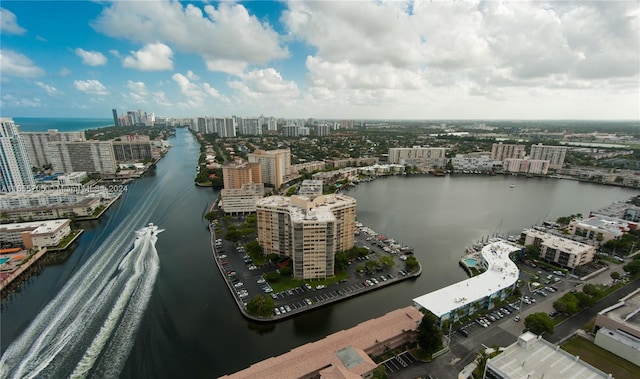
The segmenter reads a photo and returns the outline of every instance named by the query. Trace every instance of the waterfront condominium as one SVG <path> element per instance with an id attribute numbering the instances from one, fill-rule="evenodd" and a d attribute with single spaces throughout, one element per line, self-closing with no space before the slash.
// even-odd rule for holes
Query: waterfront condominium
<path id="1" fill-rule="evenodd" d="M 546 146 L 541 143 L 531 146 L 530 158 L 534 160 L 549 160 L 549 169 L 557 170 L 563 167 L 566 154 L 567 150 L 567 146 Z"/>
<path id="2" fill-rule="evenodd" d="M 228 164 L 227 164 L 222 167 L 223 173 L 224 189 L 230 190 L 235 189 L 240 189 L 244 184 L 255 183 L 263 184 L 262 175 L 262 170 L 260 162 L 233 162 Z"/>
<path id="3" fill-rule="evenodd" d="M 20 136 L 18 127 L 14 123 L 12 118 L 1 118 L 0 135 L 0 192 L 10 192 L 30 189 L 34 187 L 35 183 L 32 171 L 32 166 L 22 137 Z"/>
<path id="4" fill-rule="evenodd" d="M 352 248 L 354 243 L 356 199 L 340 194 L 329 194 L 331 195 L 309 196 L 295 195 L 290 197 L 278 196 L 272 196 L 260 199 L 256 204 L 258 235 L 258 240 L 266 255 L 274 253 L 292 258 L 293 266 L 293 276 L 298 279 L 313 279 L 330 277 L 334 275 L 335 263 L 335 254 Z"/>
<path id="5" fill-rule="evenodd" d="M 434 169 L 444 169 L 447 163 L 446 152 L 447 148 L 439 147 L 425 147 L 415 146 L 408 148 L 389 148 L 388 153 L 389 157 L 387 162 L 397 164 L 401 164 L 421 169 L 425 171 L 430 171 Z"/>
<path id="6" fill-rule="evenodd" d="M 251 163 L 258 163 L 261 165 L 262 179 L 265 184 L 271 184 L 277 189 L 283 184 L 285 176 L 289 174 L 291 161 L 291 154 L 290 149 L 280 149 L 271 151 L 257 150 L 252 153 L 248 154 L 248 161 Z"/>
<path id="7" fill-rule="evenodd" d="M 86 139 L 83 131 L 68 132 L 60 132 L 56 129 L 50 129 L 46 132 L 20 132 L 21 135 L 24 140 L 28 155 L 32 165 L 39 168 L 51 163 L 47 154 L 50 142 L 66 142 L 85 141 Z"/>
<path id="8" fill-rule="evenodd" d="M 508 158 L 517 159 L 524 159 L 525 155 L 525 146 L 516 144 L 504 144 L 501 142 L 492 144 L 491 159 L 498 161 L 503 161 Z"/>
<path id="9" fill-rule="evenodd" d="M 113 149 L 112 141 L 93 141 L 59 142 L 50 142 L 48 152 L 51 162 L 53 170 L 57 172 L 67 172 L 84 171 L 88 173 L 115 174 L 116 170 L 116 161 Z"/>

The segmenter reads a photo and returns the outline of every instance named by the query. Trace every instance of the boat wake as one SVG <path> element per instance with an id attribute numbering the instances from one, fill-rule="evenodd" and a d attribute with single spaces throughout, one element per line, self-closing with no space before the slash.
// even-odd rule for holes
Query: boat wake
<path id="1" fill-rule="evenodd" d="M 44 309 L 22 335 L 10 345 L 0 360 L 0 377 L 19 378 L 50 377 L 54 378 L 71 377 L 75 378 L 92 377 L 118 377 L 133 345 L 137 329 L 152 293 L 154 284 L 159 268 L 159 260 L 155 245 L 158 235 L 162 230 L 151 224 L 133 233 L 129 232 L 144 219 L 147 212 L 140 212 L 119 226 Z M 127 249 L 133 242 L 133 248 Z"/>

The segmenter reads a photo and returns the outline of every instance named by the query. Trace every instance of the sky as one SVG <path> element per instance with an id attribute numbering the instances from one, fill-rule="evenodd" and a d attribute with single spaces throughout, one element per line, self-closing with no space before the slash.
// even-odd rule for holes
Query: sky
<path id="1" fill-rule="evenodd" d="M 228 116 L 339 119 L 571 119 L 640 120 L 640 3 L 636 1 L 532 1 L 383 1 L 377 0 L 204 2 L 150 1 L 1 1 L 0 8 L 0 116 L 5 117 L 111 117 L 112 107 L 121 112 L 137 109 L 168 117 Z"/>

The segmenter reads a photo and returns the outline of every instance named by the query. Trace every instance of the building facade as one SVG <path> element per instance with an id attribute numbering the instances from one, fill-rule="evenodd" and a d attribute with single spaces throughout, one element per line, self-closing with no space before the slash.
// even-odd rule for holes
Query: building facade
<path id="1" fill-rule="evenodd" d="M 0 225 L 0 243 L 5 244 L 21 245 L 26 249 L 57 246 L 71 231 L 69 219 L 57 219 L 55 220 L 5 224 Z"/>
<path id="2" fill-rule="evenodd" d="M 638 289 L 623 298 L 617 303 L 599 312 L 596 318 L 593 331 L 596 332 L 595 344 L 635 364 L 640 366 L 640 311 L 640 289 Z"/>
<path id="3" fill-rule="evenodd" d="M 503 162 L 503 169 L 505 172 L 516 173 L 522 173 L 536 175 L 545 175 L 548 173 L 549 165 L 549 161 L 545 160 L 533 160 L 526 158 L 522 159 L 512 158 L 506 158 Z"/>
<path id="4" fill-rule="evenodd" d="M 48 157 L 49 142 L 65 142 L 86 141 L 85 135 L 83 131 L 73 132 L 60 132 L 56 129 L 51 129 L 46 132 L 22 132 L 20 133 L 24 140 L 28 155 L 32 165 L 39 168 L 51 163 Z"/>
<path id="5" fill-rule="evenodd" d="M 260 163 L 256 162 L 253 163 L 249 162 L 233 162 L 222 167 L 223 175 L 224 188 L 229 190 L 234 189 L 240 189 L 243 185 L 251 183 L 263 183 L 262 174 L 262 169 Z"/>
<path id="6" fill-rule="evenodd" d="M 68 218 L 74 216 L 91 216 L 102 203 L 100 194 L 96 193 L 82 194 L 65 191 L 44 191 L 40 192 L 17 192 L 0 194 L 0 209 L 3 209 L 3 221 L 16 222 L 23 222 L 27 220 L 46 220 L 60 218 Z M 109 196 L 105 192 L 104 196 Z"/>
<path id="7" fill-rule="evenodd" d="M 293 264 L 293 277 L 300 279 L 313 279 L 330 277 L 334 275 L 335 261 L 335 254 L 352 248 L 354 243 L 356 199 L 340 194 L 332 194 L 315 197 L 296 195 L 290 197 L 278 196 L 273 196 L 261 199 L 256 204 L 258 231 L 258 240 L 266 255 L 273 253 L 290 257 Z"/>
<path id="8" fill-rule="evenodd" d="M 625 234 L 632 230 L 637 230 L 639 226 L 637 222 L 633 222 L 617 218 L 609 217 L 598 215 L 594 215 L 584 219 L 571 220 L 566 230 L 572 235 L 578 235 L 603 244 L 614 239 L 620 239 Z"/>
<path id="9" fill-rule="evenodd" d="M 583 265 L 592 261 L 595 253 L 595 248 L 596 247 L 535 229 L 526 229 L 521 233 L 524 238 L 524 245 L 533 245 L 538 246 L 540 250 L 539 257 L 544 260 L 558 264 L 566 268 L 571 269 Z"/>
<path id="10" fill-rule="evenodd" d="M 230 214 L 240 214 L 256 212 L 256 205 L 257 201 L 264 197 L 264 185 L 261 183 L 245 183 L 238 189 L 229 189 L 225 188 L 221 190 L 221 205 L 224 212 Z"/>
<path id="11" fill-rule="evenodd" d="M 65 172 L 84 171 L 88 173 L 115 174 L 117 166 L 115 155 L 111 141 L 98 141 L 93 140 L 89 141 L 63 142 L 50 142 L 49 156 L 54 171 L 61 172 Z"/>
<path id="12" fill-rule="evenodd" d="M 458 154 L 450 160 L 454 171 L 457 172 L 472 172 L 479 171 L 484 173 L 493 171 L 496 164 L 489 154 Z"/>
<path id="13" fill-rule="evenodd" d="M 290 173 L 291 157 L 290 149 L 279 149 L 269 151 L 257 150 L 252 153 L 248 154 L 248 159 L 249 163 L 259 163 L 261 167 L 262 179 L 264 183 L 270 184 L 278 188 L 284 183 L 284 177 Z"/>
<path id="14" fill-rule="evenodd" d="M 408 166 L 415 167 L 422 170 L 427 171 L 434 169 L 444 169 L 447 163 L 446 152 L 447 148 L 435 147 L 425 147 L 416 146 L 409 148 L 390 148 L 388 154 L 389 154 L 388 161 L 389 163 L 402 164 Z"/>
<path id="15" fill-rule="evenodd" d="M 559 169 L 563 167 L 566 154 L 568 148 L 564 146 L 546 146 L 541 143 L 539 144 L 531 146 L 530 157 L 533 160 L 549 160 L 549 168 L 555 170 Z"/>
<path id="16" fill-rule="evenodd" d="M 508 158 L 517 159 L 524 159 L 525 155 L 525 146 L 516 144 L 504 144 L 501 142 L 492 144 L 491 159 L 498 161 L 503 161 Z"/>
<path id="17" fill-rule="evenodd" d="M 153 161 L 152 145 L 148 135 L 126 135 L 112 141 L 112 145 L 115 159 L 118 162 L 147 161 Z"/>
<path id="18" fill-rule="evenodd" d="M 35 184 L 34 178 L 32 172 L 32 166 L 22 137 L 12 118 L 0 118 L 0 192 L 7 192 L 27 190 L 33 188 Z"/>

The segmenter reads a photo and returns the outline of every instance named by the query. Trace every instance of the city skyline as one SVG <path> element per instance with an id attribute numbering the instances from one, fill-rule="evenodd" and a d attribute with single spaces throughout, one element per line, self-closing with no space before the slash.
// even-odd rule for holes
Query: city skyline
<path id="1" fill-rule="evenodd" d="M 575 119 L 636 120 L 640 118 L 640 8 L 636 2 L 442 2 L 303 1 L 183 2 L 153 0 L 102 2 L 3 1 L 1 11 L 0 35 L 2 46 L 0 53 L 2 91 L 0 109 L 2 117 L 111 117 L 111 109 L 142 109 L 163 116 L 231 115 L 350 119 Z"/>

